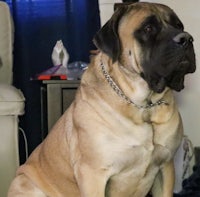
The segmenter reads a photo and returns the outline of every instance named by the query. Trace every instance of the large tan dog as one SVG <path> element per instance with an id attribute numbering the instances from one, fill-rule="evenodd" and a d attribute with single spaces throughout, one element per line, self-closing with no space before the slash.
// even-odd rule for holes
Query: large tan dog
<path id="1" fill-rule="evenodd" d="M 184 75 L 195 71 L 195 59 L 192 42 L 193 40 L 190 34 L 184 32 L 182 23 L 171 9 L 163 5 L 146 3 L 136 3 L 118 9 L 112 17 L 96 35 L 94 41 L 100 51 L 93 59 L 89 67 L 83 76 L 75 100 L 53 128 L 49 135 L 36 149 L 31 155 L 25 164 L 20 167 L 9 191 L 8 197 L 145 197 L 149 192 L 155 197 L 172 197 L 174 180 L 173 157 L 182 137 L 182 123 L 173 95 L 173 90 L 180 91 L 183 87 Z"/>

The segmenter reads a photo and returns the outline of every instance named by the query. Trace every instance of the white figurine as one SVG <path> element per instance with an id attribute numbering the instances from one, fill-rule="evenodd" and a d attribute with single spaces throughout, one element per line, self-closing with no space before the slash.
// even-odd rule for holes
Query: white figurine
<path id="1" fill-rule="evenodd" d="M 62 40 L 58 40 L 55 45 L 53 49 L 52 56 L 51 55 L 53 64 L 55 66 L 63 65 L 61 66 L 67 67 L 68 62 L 69 58 L 69 55 L 66 49 L 63 44 Z"/>

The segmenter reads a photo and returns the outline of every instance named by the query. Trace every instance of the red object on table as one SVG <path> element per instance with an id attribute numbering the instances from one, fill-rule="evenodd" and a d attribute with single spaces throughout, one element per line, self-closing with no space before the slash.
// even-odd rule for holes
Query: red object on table
<path id="1" fill-rule="evenodd" d="M 36 75 L 36 79 L 39 80 L 49 80 L 53 79 L 56 80 L 54 79 L 62 80 L 66 80 L 67 78 L 66 72 L 66 68 L 61 65 L 57 65 L 59 66 L 54 66 L 47 70 L 43 72 Z"/>

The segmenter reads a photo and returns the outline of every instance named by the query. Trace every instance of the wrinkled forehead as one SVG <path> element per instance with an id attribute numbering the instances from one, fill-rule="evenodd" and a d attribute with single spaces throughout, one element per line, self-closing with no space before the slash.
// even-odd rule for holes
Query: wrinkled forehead
<path id="1" fill-rule="evenodd" d="M 158 20 L 159 20 L 164 23 L 172 23 L 174 21 L 179 21 L 181 22 L 177 15 L 176 14 L 172 9 L 165 5 L 159 4 L 151 4 L 150 8 L 149 11 L 150 9 L 150 14 L 155 14 L 157 16 Z"/>
<path id="2" fill-rule="evenodd" d="M 140 26 L 143 22 L 152 16 L 156 16 L 157 20 L 162 23 L 164 24 L 168 24 L 172 23 L 176 21 L 181 22 L 180 20 L 172 9 L 167 6 L 161 4 L 149 3 L 136 3 L 128 6 L 126 12 L 122 18 L 120 22 L 121 26 L 122 29 L 126 27 L 132 27 L 135 29 Z"/>

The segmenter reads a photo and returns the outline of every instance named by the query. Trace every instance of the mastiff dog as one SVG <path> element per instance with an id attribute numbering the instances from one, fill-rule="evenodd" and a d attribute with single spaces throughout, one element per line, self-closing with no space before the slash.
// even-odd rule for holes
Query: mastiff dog
<path id="1" fill-rule="evenodd" d="M 183 133 L 181 118 L 172 92 L 184 89 L 184 75 L 195 72 L 195 56 L 193 46 L 193 39 L 191 35 L 184 31 L 184 26 L 173 10 L 164 5 L 148 3 L 136 3 L 119 7 L 111 18 L 94 36 L 94 42 L 100 52 L 91 58 L 91 62 L 82 77 L 81 82 L 73 102 L 51 130 L 46 138 L 33 152 L 23 166 L 19 167 L 16 177 L 11 184 L 8 196 L 13 197 L 144 197 L 149 193 L 154 197 L 173 197 L 174 176 L 173 157 L 181 141 Z"/>

